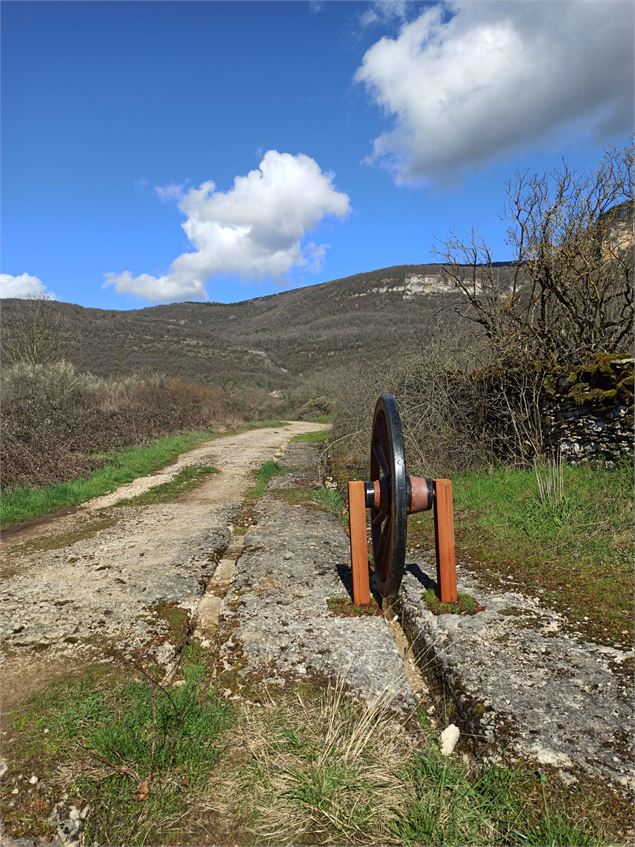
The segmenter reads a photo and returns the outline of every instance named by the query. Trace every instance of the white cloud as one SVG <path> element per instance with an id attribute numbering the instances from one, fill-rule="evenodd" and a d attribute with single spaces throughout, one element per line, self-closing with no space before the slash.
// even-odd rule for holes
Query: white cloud
<path id="1" fill-rule="evenodd" d="M 155 186 L 154 191 L 161 201 L 165 203 L 176 201 L 180 201 L 184 195 L 187 186 L 186 182 L 179 184 L 174 183 L 162 186 Z"/>
<path id="2" fill-rule="evenodd" d="M 176 257 L 167 274 L 158 277 L 147 274 L 133 276 L 130 272 L 106 274 L 106 285 L 112 285 L 121 294 L 131 293 L 147 300 L 159 301 L 206 297 L 205 282 L 216 273 L 236 273 L 251 277 L 281 276 L 295 264 L 315 269 L 323 257 L 326 245 L 303 245 L 301 240 L 327 216 L 344 217 L 350 209 L 349 197 L 335 188 L 332 174 L 323 172 L 311 157 L 268 150 L 257 167 L 245 176 L 237 176 L 231 189 L 226 192 L 217 191 L 214 183 L 210 181 L 188 191 L 180 200 L 179 207 L 186 217 L 182 227 L 195 250 Z"/>
<path id="3" fill-rule="evenodd" d="M 485 2 L 455 0 L 426 9 L 415 21 L 405 24 L 396 38 L 382 38 L 367 51 L 355 77 L 395 121 L 394 129 L 375 139 L 371 160 L 391 167 L 399 184 L 442 180 L 454 175 L 465 165 L 481 163 L 520 144 L 530 142 L 567 123 L 584 117 L 590 127 L 600 131 L 631 128 L 633 79 L 632 4 L 621 0 L 562 0 L 558 2 L 515 0 Z"/>
<path id="4" fill-rule="evenodd" d="M 39 299 L 45 299 L 52 300 L 56 299 L 55 295 L 47 290 L 45 286 L 40 279 L 24 272 L 23 274 L 15 276 L 8 274 L 0 274 L 0 298 Z"/>
<path id="5" fill-rule="evenodd" d="M 382 23 L 386 24 L 395 21 L 400 22 L 405 20 L 408 16 L 409 9 L 412 4 L 409 0 L 373 0 L 363 13 L 359 16 L 359 20 L 362 26 L 370 26 Z"/>

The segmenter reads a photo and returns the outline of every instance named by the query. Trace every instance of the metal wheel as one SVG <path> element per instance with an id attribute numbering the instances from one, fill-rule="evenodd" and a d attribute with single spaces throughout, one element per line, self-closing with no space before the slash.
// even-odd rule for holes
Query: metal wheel
<path id="1" fill-rule="evenodd" d="M 400 417 L 395 397 L 391 395 L 381 395 L 376 404 L 372 431 L 370 464 L 371 480 L 379 482 L 379 496 L 371 506 L 371 530 L 376 584 L 383 597 L 393 600 L 398 594 L 404 571 L 409 490 Z"/>

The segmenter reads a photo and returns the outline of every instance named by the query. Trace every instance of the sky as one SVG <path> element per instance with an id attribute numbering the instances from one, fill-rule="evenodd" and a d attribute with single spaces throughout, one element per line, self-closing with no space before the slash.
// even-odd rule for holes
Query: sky
<path id="1" fill-rule="evenodd" d="M 33 2 L 6 0 L 2 3 L 2 223 L 0 297 L 48 296 L 88 306 L 118 309 L 185 300 L 237 301 L 392 265 L 434 261 L 437 240 L 478 227 L 499 260 L 511 259 L 502 218 L 506 184 L 517 172 L 548 173 L 563 162 L 583 171 L 595 167 L 607 145 L 626 146 L 633 129 L 633 3 L 617 0 L 455 0 L 451 2 L 293 2 Z"/>

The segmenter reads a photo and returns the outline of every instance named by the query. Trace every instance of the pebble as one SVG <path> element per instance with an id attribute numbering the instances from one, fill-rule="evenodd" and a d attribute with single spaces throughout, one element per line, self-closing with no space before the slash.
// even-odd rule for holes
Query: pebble
<path id="1" fill-rule="evenodd" d="M 37 776 L 33 775 L 32 775 L 29 780 L 30 785 L 34 785 L 38 783 L 39 779 Z"/>
<path id="2" fill-rule="evenodd" d="M 449 724 L 443 731 L 440 736 L 441 746 L 441 754 L 446 757 L 452 755 L 460 736 L 460 729 L 454 724 Z"/>

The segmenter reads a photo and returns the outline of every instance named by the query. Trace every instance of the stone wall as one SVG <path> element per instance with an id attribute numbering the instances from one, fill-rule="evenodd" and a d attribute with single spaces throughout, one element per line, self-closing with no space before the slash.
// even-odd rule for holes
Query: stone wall
<path id="1" fill-rule="evenodd" d="M 633 358 L 598 356 L 596 360 L 565 373 L 549 375 L 545 380 L 542 402 L 543 420 L 543 433 L 547 447 L 553 449 L 559 448 L 563 457 L 573 465 L 592 460 L 603 460 L 609 467 L 633 451 Z"/>

